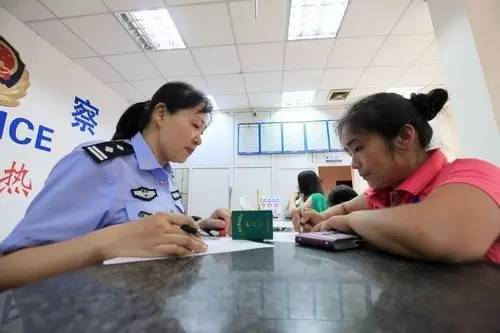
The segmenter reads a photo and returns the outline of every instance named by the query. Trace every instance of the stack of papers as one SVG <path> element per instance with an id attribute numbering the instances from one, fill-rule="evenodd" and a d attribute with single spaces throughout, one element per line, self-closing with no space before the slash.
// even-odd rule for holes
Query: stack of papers
<path id="1" fill-rule="evenodd" d="M 220 238 L 216 238 L 204 239 L 205 243 L 209 246 L 207 252 L 203 253 L 194 253 L 190 256 L 197 256 L 201 255 L 223 253 L 256 249 L 261 248 L 268 248 L 274 246 L 271 244 L 260 243 L 246 240 L 234 240 L 229 237 L 222 237 Z M 102 264 L 106 265 L 127 263 L 143 261 L 147 261 L 165 259 L 172 258 L 174 257 L 118 257 L 106 261 Z"/>

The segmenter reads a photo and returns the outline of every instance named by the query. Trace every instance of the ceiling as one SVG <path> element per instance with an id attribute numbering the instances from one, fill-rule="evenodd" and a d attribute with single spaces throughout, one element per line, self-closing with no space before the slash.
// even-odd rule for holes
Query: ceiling
<path id="1" fill-rule="evenodd" d="M 254 0 L 48 0 L 0 0 L 0 5 L 73 60 L 131 103 L 148 99 L 159 86 L 168 81 L 183 80 L 214 96 L 219 108 L 224 110 L 274 108 L 280 107 L 282 93 L 286 91 L 316 90 L 313 105 L 329 107 L 336 104 L 326 101 L 330 89 L 352 89 L 349 99 L 395 87 L 422 86 L 428 87 L 442 85 L 441 69 L 430 16 L 424 0 L 351 0 L 336 38 L 294 41 L 287 41 L 289 0 L 259 0 L 257 20 Z M 114 16 L 113 12 L 128 10 L 154 9 L 167 7 L 188 49 L 143 52 Z"/>

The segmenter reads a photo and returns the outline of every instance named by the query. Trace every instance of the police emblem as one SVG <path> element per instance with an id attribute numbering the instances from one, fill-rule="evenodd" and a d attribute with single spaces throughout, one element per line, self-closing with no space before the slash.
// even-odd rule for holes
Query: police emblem
<path id="1" fill-rule="evenodd" d="M 29 74 L 17 51 L 0 35 L 0 105 L 9 106 L 18 106 L 20 102 L 20 99 L 24 97 L 30 84 L 29 81 Z"/>
<path id="2" fill-rule="evenodd" d="M 157 193 L 155 189 L 149 189 L 141 186 L 141 187 L 135 189 L 131 189 L 132 196 L 138 199 L 146 201 L 150 201 L 157 197 Z"/>

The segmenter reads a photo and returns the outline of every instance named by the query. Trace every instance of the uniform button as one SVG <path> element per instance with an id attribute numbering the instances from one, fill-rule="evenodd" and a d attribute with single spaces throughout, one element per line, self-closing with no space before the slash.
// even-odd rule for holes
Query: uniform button
<path id="1" fill-rule="evenodd" d="M 161 184 L 159 185 L 163 185 L 167 182 L 163 181 L 158 182 Z"/>

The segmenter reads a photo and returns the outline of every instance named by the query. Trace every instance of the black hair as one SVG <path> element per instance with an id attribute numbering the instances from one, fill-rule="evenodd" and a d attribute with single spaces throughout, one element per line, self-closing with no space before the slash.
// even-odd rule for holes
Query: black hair
<path id="1" fill-rule="evenodd" d="M 323 194 L 323 191 L 321 187 L 318 175 L 314 171 L 310 170 L 306 170 L 299 173 L 297 177 L 299 193 L 303 193 L 306 200 L 311 194 L 315 193 L 319 193 Z"/>
<path id="2" fill-rule="evenodd" d="M 363 98 L 352 105 L 338 123 L 337 133 L 340 138 L 343 129 L 347 126 L 348 130 L 353 133 L 374 132 L 380 134 L 384 139 L 392 151 L 394 147 L 392 140 L 398 135 L 400 130 L 403 126 L 408 124 L 413 126 L 417 130 L 420 145 L 423 149 L 427 149 L 432 137 L 433 131 L 428 122 L 433 119 L 441 110 L 448 99 L 448 94 L 446 90 L 442 89 L 435 89 L 426 94 L 412 94 L 409 100 L 398 94 L 392 93 L 378 93 Z"/>
<path id="3" fill-rule="evenodd" d="M 159 88 L 152 97 L 150 101 L 136 103 L 132 105 L 123 113 L 118 122 L 112 140 L 131 139 L 136 133 L 140 132 L 146 128 L 150 122 L 154 108 L 160 103 L 164 103 L 168 113 L 173 114 L 177 113 L 180 109 L 196 107 L 201 104 L 203 105 L 202 112 L 209 114 L 212 112 L 212 105 L 206 95 L 189 84 L 182 82 L 168 82 Z"/>
<path id="4" fill-rule="evenodd" d="M 332 189 L 328 195 L 328 202 L 329 206 L 333 206 L 350 200 L 358 196 L 358 195 L 350 186 L 344 185 L 337 185 Z"/>

